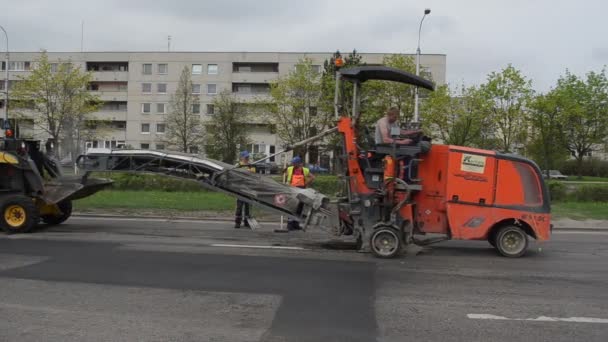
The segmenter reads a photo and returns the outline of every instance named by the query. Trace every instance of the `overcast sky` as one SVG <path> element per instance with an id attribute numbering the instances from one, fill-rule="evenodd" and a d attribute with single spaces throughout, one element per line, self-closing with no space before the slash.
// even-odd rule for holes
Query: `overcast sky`
<path id="1" fill-rule="evenodd" d="M 328 51 L 357 49 L 362 52 L 415 52 L 418 26 L 425 7 L 433 9 L 431 15 L 425 19 L 422 36 L 421 52 L 447 54 L 447 79 L 451 84 L 477 84 L 483 82 L 489 72 L 500 69 L 511 63 L 533 80 L 533 87 L 542 91 L 550 88 L 566 68 L 578 74 L 600 69 L 608 63 L 608 0 L 563 1 L 559 0 L 430 0 L 426 1 L 396 0 L 309 0 L 303 1 L 281 0 L 175 0 L 171 1 L 139 0 L 0 0 L 0 23 L 9 33 L 11 51 L 80 51 L 81 19 L 85 22 L 85 51 L 166 51 L 168 34 L 173 37 L 172 51 Z M 0 50 L 4 49 L 4 39 L 0 35 Z"/>

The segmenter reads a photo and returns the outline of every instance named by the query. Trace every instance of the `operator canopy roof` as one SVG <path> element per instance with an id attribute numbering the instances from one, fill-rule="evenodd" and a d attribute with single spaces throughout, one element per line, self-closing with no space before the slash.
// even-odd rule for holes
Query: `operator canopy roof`
<path id="1" fill-rule="evenodd" d="M 359 67 L 346 68 L 340 70 L 340 74 L 347 80 L 364 82 L 368 80 L 385 80 L 414 85 L 430 90 L 434 90 L 434 84 L 431 82 L 423 78 L 401 70 L 395 68 L 383 66 L 361 66 Z"/>

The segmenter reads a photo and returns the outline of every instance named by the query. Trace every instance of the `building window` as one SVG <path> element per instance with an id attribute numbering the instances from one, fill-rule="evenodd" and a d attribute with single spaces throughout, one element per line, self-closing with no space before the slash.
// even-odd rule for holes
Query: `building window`
<path id="1" fill-rule="evenodd" d="M 213 104 L 208 104 L 206 105 L 207 113 L 208 115 L 212 115 L 215 114 L 214 108 L 215 109 Z"/>
<path id="2" fill-rule="evenodd" d="M 166 127 L 164 123 L 157 123 L 156 126 L 156 133 L 159 134 L 164 134 L 165 132 Z"/>
<path id="3" fill-rule="evenodd" d="M 192 113 L 195 114 L 200 114 L 200 104 L 196 103 L 192 105 Z"/>
<path id="4" fill-rule="evenodd" d="M 194 75 L 198 75 L 202 74 L 202 65 L 200 64 L 192 64 L 192 74 Z"/>
<path id="5" fill-rule="evenodd" d="M 142 83 L 142 93 L 144 93 L 148 94 L 152 92 L 152 84 L 150 83 Z"/>
<path id="6" fill-rule="evenodd" d="M 142 74 L 143 73 L 145 75 L 151 75 L 152 73 L 152 64 L 143 64 Z"/>
<path id="7" fill-rule="evenodd" d="M 312 65 L 311 67 L 313 71 L 314 72 L 318 74 L 321 73 L 321 65 Z"/>
<path id="8" fill-rule="evenodd" d="M 165 145 L 163 144 L 156 144 L 156 149 L 159 150 L 165 150 Z"/>
<path id="9" fill-rule="evenodd" d="M 165 103 L 158 103 L 156 104 L 157 106 L 157 113 L 160 114 L 165 114 L 166 107 Z"/>
<path id="10" fill-rule="evenodd" d="M 50 63 L 50 71 L 53 72 L 57 72 L 58 70 L 59 64 L 57 63 Z"/>
<path id="11" fill-rule="evenodd" d="M 219 70 L 218 65 L 216 64 L 208 64 L 208 75 L 217 75 Z"/>
<path id="12" fill-rule="evenodd" d="M 149 134 L 150 132 L 150 124 L 148 123 L 142 123 L 141 126 L 141 133 L 144 134 Z"/>
<path id="13" fill-rule="evenodd" d="M 200 94 L 201 92 L 201 85 L 199 84 L 192 84 L 192 93 L 195 94 Z"/>
<path id="14" fill-rule="evenodd" d="M 266 145 L 264 144 L 252 144 L 248 147 L 250 147 L 250 152 L 251 150 L 252 154 L 264 154 L 262 155 L 266 156 Z"/>
<path id="15" fill-rule="evenodd" d="M 209 95 L 213 95 L 217 94 L 217 85 L 215 84 L 207 84 L 207 94 Z"/>
<path id="16" fill-rule="evenodd" d="M 9 64 L 9 71 L 27 71 L 31 70 L 32 63 L 28 61 L 10 61 Z M 1 70 L 5 71 L 6 70 L 6 66 L 5 62 L 2 62 L 2 65 Z"/>
<path id="17" fill-rule="evenodd" d="M 274 153 L 275 155 L 276 150 L 275 145 L 270 145 L 269 148 L 269 153 L 271 156 L 269 159 L 269 162 L 275 162 L 276 156 L 272 156 Z"/>
<path id="18" fill-rule="evenodd" d="M 167 91 L 167 84 L 165 83 L 158 83 L 157 86 L 157 92 L 163 94 L 165 94 Z"/>
<path id="19" fill-rule="evenodd" d="M 168 72 L 168 64 L 158 64 L 158 74 L 167 74 Z"/>
<path id="20" fill-rule="evenodd" d="M 142 113 L 147 114 L 149 114 L 151 111 L 151 104 L 149 103 L 142 103 Z"/>
<path id="21" fill-rule="evenodd" d="M 150 144 L 148 143 L 141 143 L 140 146 L 141 149 L 148 149 L 150 148 Z"/>

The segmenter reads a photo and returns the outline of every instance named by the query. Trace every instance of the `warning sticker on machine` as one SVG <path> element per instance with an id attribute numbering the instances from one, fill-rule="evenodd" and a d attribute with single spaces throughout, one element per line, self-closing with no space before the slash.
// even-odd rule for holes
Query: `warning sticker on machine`
<path id="1" fill-rule="evenodd" d="M 486 157 L 478 155 L 466 154 L 463 153 L 462 157 L 461 166 L 461 171 L 471 172 L 484 174 L 486 162 Z"/>

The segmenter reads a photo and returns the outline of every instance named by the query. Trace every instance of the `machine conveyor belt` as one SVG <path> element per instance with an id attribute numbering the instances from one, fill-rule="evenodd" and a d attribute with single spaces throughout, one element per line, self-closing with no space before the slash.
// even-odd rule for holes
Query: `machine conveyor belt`
<path id="1" fill-rule="evenodd" d="M 329 213 L 329 198 L 312 189 L 300 189 L 277 182 L 266 176 L 250 172 L 245 169 L 196 155 L 174 152 L 143 150 L 131 150 L 89 149 L 87 154 L 79 156 L 77 162 L 78 168 L 85 172 L 138 172 L 158 174 L 192 180 L 197 182 L 207 189 L 223 192 L 247 202 L 277 213 L 291 217 L 308 225 L 319 225 Z"/>

